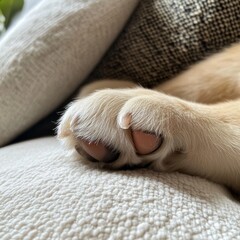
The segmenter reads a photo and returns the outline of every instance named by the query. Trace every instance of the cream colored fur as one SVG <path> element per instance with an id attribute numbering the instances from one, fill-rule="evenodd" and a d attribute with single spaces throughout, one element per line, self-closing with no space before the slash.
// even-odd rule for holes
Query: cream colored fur
<path id="1" fill-rule="evenodd" d="M 121 154 L 118 160 L 111 164 L 111 168 L 119 168 L 125 165 L 135 165 L 151 163 L 150 167 L 159 171 L 179 171 L 190 174 L 205 177 L 216 182 L 224 184 L 236 190 L 240 190 L 240 44 L 237 44 L 195 65 L 175 78 L 158 86 L 153 90 L 141 88 L 130 82 L 105 80 L 93 83 L 83 88 L 79 95 L 80 99 L 73 102 L 68 108 L 62 117 L 58 129 L 58 136 L 71 150 L 77 145 L 78 137 L 91 141 L 101 141 L 119 150 Z M 164 138 L 162 146 L 152 154 L 141 156 L 136 154 L 129 134 L 130 128 L 153 132 Z"/>

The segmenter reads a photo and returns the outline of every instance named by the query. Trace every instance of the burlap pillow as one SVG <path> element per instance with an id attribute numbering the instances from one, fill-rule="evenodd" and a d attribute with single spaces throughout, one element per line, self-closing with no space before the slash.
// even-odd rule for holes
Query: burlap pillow
<path id="1" fill-rule="evenodd" d="M 143 0 L 140 4 L 131 21 L 121 36 L 108 53 L 103 61 L 92 75 L 92 79 L 105 78 L 119 78 L 130 79 L 140 83 L 146 87 L 151 87 L 164 80 L 168 79 L 193 63 L 214 52 L 238 40 L 240 36 L 240 0 L 207 0 L 203 1 L 195 0 L 187 0 L 183 1 L 177 0 Z"/>

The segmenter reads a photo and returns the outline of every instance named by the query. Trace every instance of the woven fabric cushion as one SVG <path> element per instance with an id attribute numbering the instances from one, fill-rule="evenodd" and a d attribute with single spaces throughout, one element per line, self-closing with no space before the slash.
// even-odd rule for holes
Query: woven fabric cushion
<path id="1" fill-rule="evenodd" d="M 125 31 L 114 45 L 103 61 L 93 74 L 91 78 L 108 78 L 129 79 L 138 82 L 146 87 L 152 87 L 164 80 L 168 79 L 193 63 L 214 52 L 238 40 L 240 36 L 240 0 L 208 0 L 204 1 L 194 0 L 143 0 L 140 5 Z"/>
<path id="2" fill-rule="evenodd" d="M 64 0 L 43 0 L 0 40 L 0 107 L 1 111 L 0 124 L 0 146 L 6 143 L 35 123 L 52 111 L 74 91 L 95 66 L 102 57 L 109 46 L 121 30 L 130 15 L 137 4 L 139 0 L 90 0 L 86 1 L 72 0 L 68 1 Z"/>
<path id="3" fill-rule="evenodd" d="M 185 239 L 202 240 L 235 240 L 240 239 L 239 231 L 240 227 L 240 205 L 221 186 L 199 178 L 176 173 L 168 174 L 159 173 L 148 170 L 124 171 L 108 171 L 97 168 L 67 155 L 55 138 L 51 137 L 21 143 L 0 149 L 0 236 L 0 240 L 20 239 L 45 240 L 49 239 L 58 240 L 134 240 L 138 239 L 147 240 L 162 240 L 166 239 L 177 240 Z"/>

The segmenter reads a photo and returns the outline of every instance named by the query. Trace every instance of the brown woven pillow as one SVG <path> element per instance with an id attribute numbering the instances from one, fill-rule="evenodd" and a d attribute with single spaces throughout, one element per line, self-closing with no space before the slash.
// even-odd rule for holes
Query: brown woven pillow
<path id="1" fill-rule="evenodd" d="M 184 69 L 191 64 L 216 51 L 238 40 L 240 36 L 240 0 L 143 0 L 140 4 L 137 10 L 128 25 L 124 31 L 92 75 L 91 79 L 108 78 L 129 79 L 138 82 L 146 87 L 152 87 L 162 81 L 170 78 Z"/>

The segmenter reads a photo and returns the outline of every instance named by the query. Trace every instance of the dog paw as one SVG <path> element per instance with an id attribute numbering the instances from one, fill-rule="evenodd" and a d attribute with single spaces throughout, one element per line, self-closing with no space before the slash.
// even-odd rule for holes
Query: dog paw
<path id="1" fill-rule="evenodd" d="M 58 136 L 68 148 L 76 150 L 81 155 L 89 160 L 111 168 L 122 168 L 126 166 L 150 166 L 155 169 L 166 170 L 176 170 L 180 157 L 184 147 L 181 141 L 178 137 L 178 133 L 183 124 L 180 116 L 183 108 L 176 98 L 171 97 L 152 90 L 139 88 L 135 89 L 121 89 L 115 90 L 111 89 L 101 90 L 90 95 L 82 99 L 77 100 L 70 105 L 60 120 L 58 128 Z M 171 157 L 174 153 L 174 159 Z"/>

